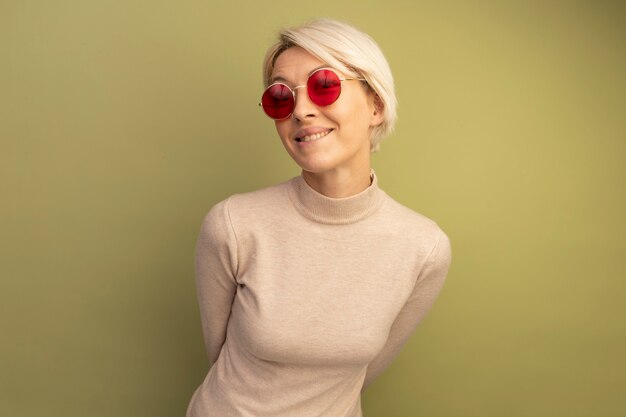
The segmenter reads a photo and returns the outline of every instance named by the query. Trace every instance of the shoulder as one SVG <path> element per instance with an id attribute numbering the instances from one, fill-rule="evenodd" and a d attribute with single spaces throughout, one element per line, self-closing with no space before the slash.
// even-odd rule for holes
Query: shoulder
<path id="1" fill-rule="evenodd" d="M 401 241 L 403 245 L 413 248 L 418 253 L 418 258 L 423 262 L 437 262 L 444 263 L 448 262 L 451 257 L 451 249 L 450 238 L 437 221 L 399 202 L 387 194 L 386 201 L 383 207 L 385 227 L 389 237 L 393 237 L 396 241 Z"/>
<path id="2" fill-rule="evenodd" d="M 423 239 L 433 242 L 440 239 L 445 233 L 438 223 L 433 219 L 399 202 L 387 194 L 386 197 L 386 203 L 384 206 L 386 218 L 390 219 L 390 224 L 397 228 L 401 228 L 406 235 L 419 236 Z"/>
<path id="3" fill-rule="evenodd" d="M 435 276 L 440 276 L 443 280 L 451 263 L 452 253 L 451 241 L 448 235 L 438 223 L 433 219 L 400 203 L 389 196 L 386 206 L 389 216 L 399 219 L 398 223 L 402 228 L 398 228 L 397 232 L 406 236 L 406 240 L 411 242 L 420 254 L 419 258 L 422 266 L 420 275 L 425 275 L 432 274 Z"/>
<path id="4" fill-rule="evenodd" d="M 232 222 L 234 218 L 245 221 L 247 219 L 251 220 L 258 219 L 264 211 L 272 212 L 279 208 L 284 206 L 285 201 L 288 197 L 286 195 L 286 188 L 292 179 L 276 184 L 250 191 L 232 194 L 228 197 L 217 202 L 210 208 L 203 221 L 205 222 Z"/>
<path id="5" fill-rule="evenodd" d="M 252 205 L 261 206 L 265 206 L 277 202 L 281 202 L 285 197 L 286 188 L 293 179 L 289 179 L 280 183 L 263 187 L 255 190 L 235 194 L 229 197 L 230 205 L 238 209 L 248 207 Z"/>

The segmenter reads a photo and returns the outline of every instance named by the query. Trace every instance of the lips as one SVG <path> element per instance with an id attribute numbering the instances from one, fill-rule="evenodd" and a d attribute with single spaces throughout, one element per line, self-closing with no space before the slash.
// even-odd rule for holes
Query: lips
<path id="1" fill-rule="evenodd" d="M 298 142 L 308 142 L 318 140 L 324 137 L 334 130 L 333 129 L 314 127 L 316 128 L 308 128 L 299 130 L 296 134 L 295 140 Z"/>

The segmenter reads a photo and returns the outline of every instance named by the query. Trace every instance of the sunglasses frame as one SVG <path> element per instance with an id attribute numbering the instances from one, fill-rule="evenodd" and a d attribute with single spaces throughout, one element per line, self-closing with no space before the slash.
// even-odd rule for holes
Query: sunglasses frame
<path id="1" fill-rule="evenodd" d="M 282 118 L 274 118 L 269 115 L 262 106 L 262 100 L 257 104 L 262 107 L 266 116 L 273 120 L 283 120 L 288 118 L 292 115 L 294 110 L 295 110 L 296 98 L 295 90 L 299 88 L 306 88 L 309 80 L 317 73 L 324 70 L 329 71 L 336 75 L 340 82 L 340 89 L 339 93 L 337 97 L 333 102 L 326 105 L 320 105 L 316 104 L 308 93 L 308 88 L 307 90 L 307 94 L 312 103 L 320 107 L 325 107 L 332 104 L 340 97 L 342 89 L 341 83 L 344 81 L 358 80 L 359 81 L 366 81 L 366 78 L 341 78 L 337 72 L 333 69 L 329 67 L 322 67 L 324 68 L 319 68 L 314 71 L 310 73 L 307 79 L 307 83 L 302 85 L 294 86 L 293 88 L 282 82 L 276 82 L 271 84 L 266 88 L 264 90 L 261 97 L 263 97 L 268 90 L 272 87 L 276 85 L 280 85 L 284 86 L 292 93 L 293 97 L 293 108 L 289 114 Z"/>

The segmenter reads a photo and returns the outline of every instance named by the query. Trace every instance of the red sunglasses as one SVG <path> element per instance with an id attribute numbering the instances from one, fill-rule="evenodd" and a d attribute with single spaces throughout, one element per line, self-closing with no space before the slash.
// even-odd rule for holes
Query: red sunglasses
<path id="1" fill-rule="evenodd" d="M 310 74 L 306 83 L 307 91 L 309 97 L 313 103 L 319 106 L 327 106 L 335 102 L 339 97 L 341 93 L 341 81 L 355 80 L 364 81 L 364 78 L 340 78 L 332 69 L 326 68 L 321 68 Z M 263 107 L 264 112 L 271 118 L 275 120 L 280 120 L 288 117 L 292 114 L 295 107 L 295 89 L 305 87 L 305 85 L 296 86 L 292 88 L 281 82 L 276 82 L 266 88 L 261 98 L 259 105 Z"/>

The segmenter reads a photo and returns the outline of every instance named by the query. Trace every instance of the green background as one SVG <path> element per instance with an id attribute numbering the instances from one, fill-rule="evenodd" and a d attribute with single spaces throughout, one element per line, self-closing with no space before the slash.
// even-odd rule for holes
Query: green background
<path id="1" fill-rule="evenodd" d="M 626 416 L 626 187 L 626 9 L 623 2 L 525 1 L 357 1 L 274 2 L 7 0 L 0 2 L 0 274 L 0 416 L 183 416 L 191 395 L 207 372 L 194 284 L 193 251 L 201 220 L 212 204 L 230 195 L 279 183 L 301 172 L 281 145 L 272 123 L 257 106 L 261 90 L 261 60 L 277 29 L 318 15 L 344 20 L 371 34 L 380 44 L 395 74 L 400 110 L 396 133 L 383 141 L 372 161 L 384 190 L 405 205 L 437 221 L 452 239 L 453 261 L 444 292 L 396 361 L 363 396 L 364 417 L 457 416 Z"/>

